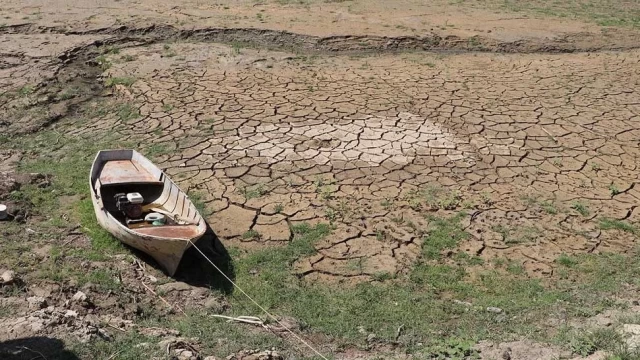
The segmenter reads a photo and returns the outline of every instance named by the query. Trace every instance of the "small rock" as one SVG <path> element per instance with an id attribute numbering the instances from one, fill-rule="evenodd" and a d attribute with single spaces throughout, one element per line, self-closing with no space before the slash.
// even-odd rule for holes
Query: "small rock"
<path id="1" fill-rule="evenodd" d="M 148 275 L 148 278 L 150 282 L 154 284 L 158 282 L 158 280 L 155 276 L 151 275 Z"/>
<path id="2" fill-rule="evenodd" d="M 369 344 L 374 343 L 376 340 L 376 334 L 372 333 L 368 334 L 366 341 Z"/>
<path id="3" fill-rule="evenodd" d="M 86 294 L 81 291 L 78 291 L 72 298 L 73 301 L 75 302 L 82 303 L 87 301 L 87 297 Z"/>
<path id="4" fill-rule="evenodd" d="M 185 349 L 176 349 L 174 352 L 176 356 L 177 356 L 179 360 L 191 360 L 194 356 L 193 357 L 193 352 Z"/>
<path id="5" fill-rule="evenodd" d="M 76 311 L 72 310 L 67 310 L 64 315 L 65 318 L 77 318 L 78 314 Z"/>
<path id="6" fill-rule="evenodd" d="M 42 309 L 46 307 L 47 305 L 46 299 L 42 297 L 38 296 L 34 296 L 27 298 L 28 305 L 30 309 Z"/>
<path id="7" fill-rule="evenodd" d="M 509 349 L 505 351 L 504 351 L 502 355 L 502 359 L 505 360 L 511 360 L 511 356 L 510 349 Z"/>
<path id="8" fill-rule="evenodd" d="M 486 310 L 487 312 L 498 313 L 498 314 L 503 312 L 504 311 L 500 308 L 496 307 L 487 307 Z"/>
<path id="9" fill-rule="evenodd" d="M 208 356 L 203 359 L 204 360 L 218 360 L 213 356 Z"/>
<path id="10" fill-rule="evenodd" d="M 640 301 L 638 300 L 634 300 L 633 302 L 632 300 L 632 305 L 636 306 L 640 306 Z"/>
<path id="11" fill-rule="evenodd" d="M 458 305 L 461 305 L 467 307 L 471 307 L 472 305 L 471 303 L 454 299 L 453 302 Z"/>
<path id="12" fill-rule="evenodd" d="M 213 297 L 211 298 L 210 298 L 204 303 L 204 307 L 212 312 L 216 314 L 220 314 L 224 312 L 225 308 L 225 304 L 218 299 Z"/>
<path id="13" fill-rule="evenodd" d="M 173 283 L 169 283 L 158 286 L 158 290 L 166 293 L 174 291 L 184 291 L 191 290 L 191 286 L 183 282 L 171 282 Z"/>
<path id="14" fill-rule="evenodd" d="M 636 324 L 623 324 L 622 332 L 627 336 L 626 341 L 628 346 L 630 350 L 640 349 L 640 325 Z"/>
<path id="15" fill-rule="evenodd" d="M 1 276 L 2 284 L 4 285 L 8 285 L 14 282 L 15 278 L 15 272 L 11 270 L 6 270 L 8 271 L 3 272 Z"/>

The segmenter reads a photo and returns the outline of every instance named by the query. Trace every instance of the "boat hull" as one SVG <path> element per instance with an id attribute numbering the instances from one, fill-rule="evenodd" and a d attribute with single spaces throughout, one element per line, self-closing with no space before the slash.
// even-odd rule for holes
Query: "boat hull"
<path id="1" fill-rule="evenodd" d="M 120 241 L 151 256 L 170 276 L 174 275 L 185 252 L 194 242 L 204 235 L 207 225 L 185 193 L 180 190 L 169 178 L 149 161 L 134 151 L 111 150 L 99 152 L 92 168 L 90 180 L 91 186 L 92 200 L 97 221 L 102 227 Z M 164 207 L 176 209 L 173 215 L 190 221 L 193 232 L 187 236 L 171 236 L 171 227 L 166 227 L 166 234 L 157 234 L 163 231 L 156 231 L 154 235 L 143 234 L 127 227 L 113 216 L 107 209 L 100 194 L 101 189 L 100 178 L 100 168 L 105 166 L 105 162 L 136 155 L 147 161 L 144 166 L 151 164 L 150 172 L 160 176 L 155 183 L 162 182 L 165 189 L 160 197 Z M 136 186 L 144 186 L 144 183 L 138 184 Z"/>

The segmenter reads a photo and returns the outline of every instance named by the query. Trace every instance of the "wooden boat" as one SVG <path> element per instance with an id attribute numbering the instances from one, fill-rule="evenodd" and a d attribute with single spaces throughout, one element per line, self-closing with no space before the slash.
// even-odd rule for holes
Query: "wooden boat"
<path id="1" fill-rule="evenodd" d="M 134 150 L 106 150 L 99 151 L 93 163 L 90 176 L 90 184 L 95 214 L 100 225 L 121 241 L 152 256 L 166 271 L 169 275 L 173 276 L 184 253 L 194 241 L 202 237 L 206 230 L 206 222 L 185 193 L 162 171 L 149 160 Z M 145 221 L 145 215 L 148 219 L 162 217 L 164 220 Z"/>

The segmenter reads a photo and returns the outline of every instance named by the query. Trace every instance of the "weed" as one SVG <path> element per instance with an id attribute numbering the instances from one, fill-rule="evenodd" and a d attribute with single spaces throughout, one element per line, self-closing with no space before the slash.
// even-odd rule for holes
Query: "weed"
<path id="1" fill-rule="evenodd" d="M 139 110 L 130 104 L 126 103 L 127 104 L 121 104 L 121 105 L 117 107 L 116 114 L 120 120 L 126 123 L 132 120 L 134 120 L 140 117 L 140 115 Z"/>
<path id="2" fill-rule="evenodd" d="M 201 216 L 206 217 L 212 214 L 213 212 L 207 208 L 207 206 L 204 200 L 204 196 L 199 192 L 194 190 L 190 190 L 188 193 L 189 198 L 198 211 L 201 215 Z"/>
<path id="3" fill-rule="evenodd" d="M 386 272 L 377 272 L 372 275 L 372 279 L 376 281 L 380 281 L 380 282 L 388 280 L 393 279 L 394 275 L 392 273 Z"/>
<path id="4" fill-rule="evenodd" d="M 589 215 L 590 213 L 589 209 L 588 209 L 587 205 L 584 204 L 580 202 L 574 202 L 571 207 L 574 211 L 575 210 L 583 216 L 585 217 Z"/>
<path id="5" fill-rule="evenodd" d="M 248 200 L 261 197 L 267 194 L 269 192 L 265 189 L 263 184 L 259 184 L 255 186 L 251 188 L 252 187 L 243 187 L 242 192 L 246 200 Z"/>
<path id="6" fill-rule="evenodd" d="M 135 83 L 136 79 L 129 77 L 110 77 L 105 80 L 105 86 L 108 87 L 112 87 L 116 85 L 123 85 L 127 87 L 130 87 Z"/>
<path id="7" fill-rule="evenodd" d="M 69 88 L 62 91 L 57 94 L 56 97 L 59 100 L 67 100 L 71 99 L 75 97 L 79 94 L 80 90 L 78 88 L 72 87 L 74 88 Z"/>
<path id="8" fill-rule="evenodd" d="M 601 218 L 599 224 L 600 229 L 605 230 L 609 230 L 613 229 L 631 233 L 637 236 L 640 232 L 640 230 L 633 225 L 625 221 L 621 220 L 606 218 Z"/>
<path id="9" fill-rule="evenodd" d="M 169 111 L 173 110 L 174 106 L 172 104 L 168 104 L 166 103 L 162 105 L 162 110 L 165 112 L 171 112 Z"/>
<path id="10" fill-rule="evenodd" d="M 119 54 L 121 49 L 115 46 L 107 46 L 104 50 L 103 52 L 107 54 Z"/>
<path id="11" fill-rule="evenodd" d="M 460 222 L 467 214 L 460 213 L 452 217 L 444 219 L 431 217 L 429 224 L 431 228 L 424 239 L 422 246 L 423 255 L 428 259 L 436 259 L 440 257 L 440 253 L 446 249 L 454 249 L 460 241 L 468 238 L 469 234 L 465 232 Z"/>
<path id="12" fill-rule="evenodd" d="M 325 210 L 325 217 L 329 220 L 330 224 L 333 224 L 337 219 L 337 214 L 333 208 L 329 207 L 326 209 Z"/>
<path id="13" fill-rule="evenodd" d="M 481 265 L 485 262 L 484 261 L 483 259 L 476 255 L 472 256 L 467 253 L 463 251 L 459 251 L 454 255 L 454 259 L 460 263 L 467 265 Z"/>
<path id="14" fill-rule="evenodd" d="M 573 257 L 563 253 L 556 260 L 557 263 L 563 266 L 568 267 L 573 267 L 577 265 L 578 263 L 577 259 Z"/>
<path id="15" fill-rule="evenodd" d="M 468 42 L 469 46 L 473 47 L 477 47 L 480 45 L 480 41 L 478 36 L 473 36 L 469 38 L 468 37 Z"/>
<path id="16" fill-rule="evenodd" d="M 111 68 L 112 64 L 110 60 L 105 56 L 103 55 L 99 55 L 95 60 L 98 65 L 103 72 Z"/>
<path id="17" fill-rule="evenodd" d="M 588 356 L 599 350 L 607 350 L 611 351 L 619 348 L 623 343 L 622 337 L 614 328 L 601 328 L 588 332 L 584 332 L 576 334 L 569 344 L 574 353 L 583 356 Z"/>
<path id="18" fill-rule="evenodd" d="M 260 234 L 255 230 L 253 229 L 251 229 L 242 234 L 242 238 L 246 240 L 251 239 L 258 239 L 260 238 Z"/>
<path id="19" fill-rule="evenodd" d="M 553 202 L 549 201 L 543 201 L 540 205 L 540 206 L 544 212 L 545 211 L 548 214 L 554 215 L 558 213 L 557 207 L 556 206 Z"/>
<path id="20" fill-rule="evenodd" d="M 522 264 L 514 261 L 509 261 L 507 264 L 506 270 L 511 274 L 516 275 L 521 275 L 525 274 L 525 270 Z"/>
<path id="21" fill-rule="evenodd" d="M 617 195 L 620 194 L 620 191 L 614 183 L 610 184 L 608 188 L 610 192 L 612 197 Z"/>
<path id="22" fill-rule="evenodd" d="M 121 59 L 122 61 L 127 62 L 135 61 L 137 58 L 136 56 L 128 54 L 126 54 L 121 57 Z"/>
<path id="23" fill-rule="evenodd" d="M 26 85 L 24 86 L 18 90 L 18 94 L 23 97 L 25 97 L 34 93 L 35 91 L 35 87 L 31 85 Z"/>
<path id="24" fill-rule="evenodd" d="M 424 354 L 430 359 L 440 359 L 463 360 L 478 359 L 480 358 L 478 350 L 474 348 L 475 343 L 474 341 L 454 337 L 441 340 L 436 342 L 423 351 L 420 352 Z"/>
<path id="25" fill-rule="evenodd" d="M 275 205 L 274 210 L 276 214 L 280 214 L 284 209 L 284 208 L 283 204 L 279 203 Z"/>
<path id="26" fill-rule="evenodd" d="M 601 166 L 597 163 L 596 164 L 595 162 L 591 164 L 591 168 L 592 170 L 597 172 L 597 171 L 601 170 Z"/>

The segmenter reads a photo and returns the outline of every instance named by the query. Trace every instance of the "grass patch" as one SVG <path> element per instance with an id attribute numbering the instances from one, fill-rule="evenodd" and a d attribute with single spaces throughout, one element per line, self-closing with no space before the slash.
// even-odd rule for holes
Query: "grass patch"
<path id="1" fill-rule="evenodd" d="M 252 187 L 247 186 L 242 189 L 242 193 L 246 200 L 248 200 L 261 197 L 267 194 L 268 194 L 268 190 L 266 190 L 263 184 L 259 184 Z"/>
<path id="2" fill-rule="evenodd" d="M 122 85 L 127 87 L 131 87 L 136 81 L 137 80 L 131 77 L 110 77 L 105 80 L 105 86 L 108 87 L 112 87 L 116 85 Z"/>
<path id="3" fill-rule="evenodd" d="M 588 206 L 580 202 L 574 202 L 570 208 L 576 211 L 581 215 L 584 217 L 588 216 L 590 213 Z"/>
<path id="4" fill-rule="evenodd" d="M 520 0 L 476 0 L 474 1 L 462 1 L 462 3 L 468 6 L 472 4 L 478 7 L 484 8 L 488 7 L 501 8 L 509 11 L 536 14 L 540 15 L 584 20 L 594 22 L 602 26 L 620 26 L 638 28 L 640 27 L 640 4 L 636 1 L 608 0 L 553 1 L 539 0 L 526 1 Z"/>
<path id="5" fill-rule="evenodd" d="M 459 242 L 469 237 L 469 234 L 465 232 L 460 222 L 466 215 L 465 213 L 460 213 L 452 217 L 444 219 L 434 217 L 430 218 L 430 229 L 424 239 L 422 246 L 422 252 L 426 259 L 436 259 L 440 257 L 442 251 L 446 249 L 452 249 L 456 247 Z"/>
<path id="6" fill-rule="evenodd" d="M 407 193 L 405 199 L 414 210 L 418 210 L 422 209 L 427 210 L 436 210 L 440 209 L 449 210 L 454 210 L 460 205 L 462 198 L 456 190 L 443 189 L 443 188 L 435 186 L 431 186 L 417 190 L 413 190 Z"/>
<path id="7" fill-rule="evenodd" d="M 127 103 L 119 105 L 116 109 L 116 114 L 119 119 L 125 123 L 136 119 L 140 117 L 140 114 L 138 109 L 132 105 L 128 103 Z"/>
<path id="8" fill-rule="evenodd" d="M 173 151 L 171 147 L 168 144 L 164 143 L 153 143 L 145 149 L 145 155 L 150 158 L 152 159 L 156 159 L 161 156 L 169 154 Z"/>
<path id="9" fill-rule="evenodd" d="M 29 96 L 35 92 L 35 87 L 32 85 L 26 85 L 24 86 L 18 90 L 18 94 L 23 97 Z"/>
<path id="10" fill-rule="evenodd" d="M 599 224 L 600 229 L 605 230 L 612 230 L 612 229 L 630 233 L 638 236 L 639 231 L 637 227 L 625 221 L 621 220 L 606 218 L 601 218 Z"/>

